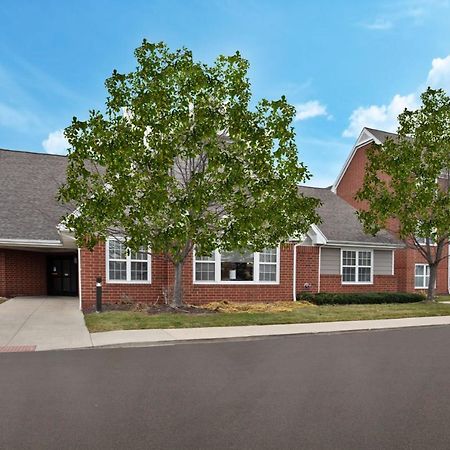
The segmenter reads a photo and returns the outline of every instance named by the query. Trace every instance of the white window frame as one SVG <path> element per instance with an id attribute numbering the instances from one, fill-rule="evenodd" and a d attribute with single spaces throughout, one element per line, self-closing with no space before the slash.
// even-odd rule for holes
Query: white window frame
<path id="1" fill-rule="evenodd" d="M 424 246 L 426 246 L 426 239 L 428 238 L 423 237 L 415 236 L 415 239 L 419 245 Z M 429 239 L 429 245 L 430 247 L 437 246 L 437 243 L 435 242 L 430 238 Z"/>
<path id="2" fill-rule="evenodd" d="M 415 263 L 414 280 L 414 288 L 417 289 L 428 289 L 429 283 L 430 273 L 430 269 L 428 264 L 424 263 L 417 263 L 416 265 Z M 416 279 L 417 275 L 416 274 L 416 270 L 418 266 L 423 266 L 424 268 L 424 275 L 421 276 L 423 279 L 425 281 L 427 277 L 427 271 L 428 273 L 428 282 L 426 285 L 422 286 L 417 286 L 416 283 Z"/>
<path id="3" fill-rule="evenodd" d="M 373 249 L 365 248 L 341 248 L 340 255 L 340 269 L 341 285 L 373 285 L 374 269 L 374 253 Z M 355 281 L 343 281 L 343 251 L 349 251 L 356 252 L 355 266 L 344 266 L 347 267 L 355 267 Z M 359 282 L 359 267 L 366 268 L 370 266 L 359 266 L 359 252 L 369 252 L 371 255 L 371 263 L 370 270 L 371 268 L 370 277 L 370 281 L 365 281 Z"/>
<path id="4" fill-rule="evenodd" d="M 193 251 L 193 284 L 199 284 L 203 285 L 207 284 L 212 285 L 280 285 L 280 246 L 276 246 L 276 253 L 277 260 L 276 265 L 276 281 L 260 281 L 259 277 L 260 273 L 260 252 L 254 252 L 254 279 L 250 281 L 221 281 L 221 256 L 218 250 L 214 250 L 215 277 L 215 280 L 196 280 L 196 262 L 206 262 L 201 260 L 197 261 L 196 258 L 195 247 Z"/>
<path id="5" fill-rule="evenodd" d="M 126 280 L 120 280 L 110 279 L 109 266 L 110 259 L 109 254 L 109 241 L 116 241 L 123 242 L 123 239 L 115 238 L 108 238 L 106 241 L 106 262 L 105 266 L 106 272 L 106 282 L 109 284 L 151 284 L 151 275 L 152 269 L 151 260 L 151 256 L 148 252 L 147 256 L 147 260 L 131 260 L 131 252 L 127 251 L 126 259 L 122 260 L 126 262 Z M 147 262 L 147 280 L 131 280 L 131 262 Z"/>

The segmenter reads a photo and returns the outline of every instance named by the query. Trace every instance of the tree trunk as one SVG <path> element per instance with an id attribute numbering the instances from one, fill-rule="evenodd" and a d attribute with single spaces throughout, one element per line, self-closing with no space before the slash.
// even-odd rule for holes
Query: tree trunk
<path id="1" fill-rule="evenodd" d="M 183 295 L 182 276 L 184 261 L 180 262 L 174 263 L 174 272 L 175 270 L 174 279 L 173 291 L 172 302 L 172 306 L 178 307 L 183 305 Z"/>
<path id="2" fill-rule="evenodd" d="M 434 300 L 434 293 L 436 281 L 437 271 L 438 264 L 430 264 L 429 266 L 430 274 L 428 287 L 427 292 L 427 302 L 433 302 Z"/>

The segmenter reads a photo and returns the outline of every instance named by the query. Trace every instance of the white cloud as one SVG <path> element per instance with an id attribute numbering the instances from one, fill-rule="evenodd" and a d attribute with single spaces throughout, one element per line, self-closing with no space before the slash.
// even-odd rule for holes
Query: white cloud
<path id="1" fill-rule="evenodd" d="M 312 100 L 314 101 L 309 101 L 305 103 L 296 105 L 296 112 L 295 121 L 300 121 L 320 116 L 328 116 L 326 105 L 322 105 L 318 100 Z"/>
<path id="2" fill-rule="evenodd" d="M 343 137 L 357 137 L 363 127 L 368 127 L 381 129 L 387 131 L 395 131 L 397 127 L 397 117 L 405 108 L 409 109 L 413 109 L 417 108 L 417 96 L 414 94 L 403 96 L 397 94 L 392 99 L 388 105 L 373 105 L 366 107 L 360 107 L 354 110 L 350 117 L 350 123 L 343 133 Z"/>
<path id="3" fill-rule="evenodd" d="M 369 127 L 381 129 L 387 131 L 396 131 L 398 124 L 397 117 L 406 108 L 410 110 L 416 109 L 420 103 L 420 93 L 430 86 L 436 89 L 442 88 L 450 94 L 450 54 L 446 57 L 433 59 L 431 68 L 429 72 L 425 83 L 419 86 L 416 91 L 407 95 L 396 94 L 388 104 L 364 106 L 359 107 L 352 112 L 349 119 L 349 124 L 343 133 L 343 137 L 357 137 L 363 127 Z"/>
<path id="4" fill-rule="evenodd" d="M 68 142 L 64 136 L 62 129 L 49 133 L 47 138 L 41 142 L 44 149 L 47 153 L 54 154 L 66 154 L 69 146 Z"/>
<path id="5" fill-rule="evenodd" d="M 362 24 L 363 27 L 370 30 L 374 30 L 379 31 L 391 29 L 393 27 L 393 23 L 389 20 L 383 18 L 379 18 L 374 21 L 370 23 L 366 23 Z"/>
<path id="6" fill-rule="evenodd" d="M 427 85 L 428 85 L 434 88 L 442 88 L 449 92 L 450 92 L 450 54 L 446 58 L 437 58 L 433 59 L 432 63 L 432 67 L 428 74 L 427 81 Z"/>

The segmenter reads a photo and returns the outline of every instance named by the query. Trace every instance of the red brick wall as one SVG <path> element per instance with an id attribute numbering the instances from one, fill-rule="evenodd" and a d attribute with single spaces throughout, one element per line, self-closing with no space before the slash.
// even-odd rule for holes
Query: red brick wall
<path id="1" fill-rule="evenodd" d="M 373 144 L 369 143 L 357 149 L 351 162 L 350 163 L 337 188 L 336 193 L 355 208 L 360 209 L 366 208 L 367 204 L 363 202 L 359 202 L 354 198 L 357 192 L 363 184 L 365 169 L 367 162 L 367 149 Z M 398 281 L 397 290 L 403 292 L 419 292 L 414 287 L 415 263 L 425 263 L 424 259 L 416 249 L 401 249 L 395 251 L 395 276 Z M 436 292 L 441 294 L 448 293 L 448 272 L 447 261 L 443 260 L 439 266 L 438 270 Z M 387 225 L 387 229 L 394 232 L 398 230 L 398 222 L 394 220 L 390 220 Z"/>
<path id="2" fill-rule="evenodd" d="M 362 187 L 367 163 L 367 151 L 373 143 L 368 143 L 358 148 L 337 187 L 336 194 L 356 209 L 365 210 L 368 206 L 366 201 L 361 202 L 355 199 L 358 190 Z M 387 224 L 387 229 L 392 232 L 396 233 L 398 230 L 398 222 L 395 220 L 389 220 Z M 389 179 L 386 175 L 381 174 L 380 179 Z"/>
<path id="3" fill-rule="evenodd" d="M 198 304 L 224 300 L 235 301 L 291 301 L 293 298 L 292 277 L 293 279 L 293 244 L 280 246 L 280 283 L 276 285 L 260 284 L 237 285 L 235 284 L 192 284 L 193 275 L 192 254 L 188 259 L 183 271 L 184 297 L 186 302 L 191 303 Z"/>
<path id="4" fill-rule="evenodd" d="M 366 207 L 366 204 L 358 201 L 354 198 L 357 192 L 360 188 L 362 186 L 367 162 L 366 150 L 371 146 L 371 142 L 362 146 L 357 149 L 351 161 L 339 183 L 336 190 L 336 194 L 342 198 L 355 208 L 362 209 Z"/>
<path id="5" fill-rule="evenodd" d="M 343 285 L 341 282 L 341 275 L 321 275 L 321 292 L 329 292 L 334 293 L 343 292 L 347 293 L 370 292 L 397 292 L 398 288 L 397 277 L 390 275 L 374 275 L 373 284 L 363 285 L 353 284 L 355 285 Z"/>
<path id="6" fill-rule="evenodd" d="M 47 295 L 47 289 L 46 255 L 38 252 L 9 250 L 2 250 L 0 253 L 0 295 L 8 297 L 23 295 L 31 296 L 36 295 Z M 2 280 L 2 273 L 3 275 L 3 283 Z"/>
<path id="7" fill-rule="evenodd" d="M 82 302 L 84 310 L 90 310 L 95 304 L 95 283 L 97 275 L 103 277 L 103 299 L 105 303 L 126 300 L 145 303 L 164 302 L 165 294 L 172 289 L 173 279 L 173 267 L 159 257 L 153 257 L 152 264 L 152 284 L 114 284 L 106 282 L 106 258 L 104 245 L 98 245 L 93 252 L 86 250 L 81 250 L 81 264 Z M 280 247 L 280 283 L 276 285 L 265 285 L 207 284 L 194 284 L 192 254 L 188 257 L 183 270 L 183 294 L 185 303 L 200 304 L 215 301 L 291 301 L 293 296 L 293 243 Z M 320 275 L 320 292 L 390 292 L 411 290 L 411 286 L 407 287 L 400 283 L 400 275 L 402 268 L 402 258 L 397 256 L 396 250 L 395 261 L 395 267 L 396 275 L 375 275 L 373 285 L 342 285 L 340 275 Z M 319 247 L 297 246 L 297 269 L 296 292 L 318 292 Z M 446 282 L 447 266 L 443 262 L 438 279 L 438 292 L 445 292 L 447 288 Z M 414 271 L 410 276 L 412 287 L 414 282 Z"/>
<path id="8" fill-rule="evenodd" d="M 5 262 L 6 257 L 5 253 L 1 251 L 0 252 L 0 297 L 6 297 L 6 260 Z"/>
<path id="9" fill-rule="evenodd" d="M 296 289 L 297 293 L 302 292 L 311 292 L 316 293 L 319 289 L 319 281 L 318 277 L 319 271 L 319 247 L 315 247 L 299 246 L 297 249 L 297 272 Z"/>
<path id="10" fill-rule="evenodd" d="M 103 243 L 96 247 L 93 252 L 83 249 L 81 251 L 81 290 L 83 310 L 90 310 L 95 304 L 95 283 L 97 275 L 103 277 L 103 299 L 105 303 L 118 301 L 125 299 L 137 302 L 151 303 L 164 301 L 164 292 L 171 291 L 173 280 L 173 268 L 160 257 L 153 257 L 152 264 L 152 284 L 119 284 L 106 282 L 106 260 L 105 247 Z M 183 294 L 185 303 L 199 304 L 222 300 L 239 301 L 275 301 L 279 300 L 290 301 L 293 296 L 292 283 L 293 265 L 293 245 L 285 245 L 280 248 L 280 283 L 276 285 L 193 284 L 193 267 L 192 254 L 188 256 L 183 269 Z"/>
<path id="11" fill-rule="evenodd" d="M 98 244 L 92 252 L 85 249 L 81 249 L 80 254 L 81 264 L 80 268 L 81 284 L 81 294 L 83 309 L 87 310 L 91 308 L 95 305 L 96 297 L 96 277 L 101 276 L 103 280 L 103 302 L 107 303 L 125 300 L 148 303 L 163 302 L 164 296 L 164 290 L 167 285 L 167 264 L 159 257 L 153 257 L 151 267 L 152 272 L 151 277 L 151 284 L 106 283 L 106 256 L 104 244 Z"/>
<path id="12" fill-rule="evenodd" d="M 427 264 L 425 260 L 421 254 L 417 250 L 409 248 L 404 249 L 396 250 L 395 255 L 395 272 L 399 279 L 399 291 L 406 292 L 421 292 L 421 290 L 415 289 L 415 263 Z M 448 294 L 448 263 L 445 258 L 438 266 L 436 285 L 436 294 Z"/>

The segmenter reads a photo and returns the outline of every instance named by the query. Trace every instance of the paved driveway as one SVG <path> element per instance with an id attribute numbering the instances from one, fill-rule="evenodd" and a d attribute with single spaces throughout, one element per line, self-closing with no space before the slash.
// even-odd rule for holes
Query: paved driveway
<path id="1" fill-rule="evenodd" d="M 450 446 L 450 345 L 450 326 L 297 336 L 249 341 L 174 345 L 148 348 L 109 349 L 0 354 L 0 448 L 11 450 L 95 449 L 99 450 L 140 449 L 179 450 L 222 449 L 269 450 L 274 449 L 329 450 L 448 450 Z"/>
<path id="2" fill-rule="evenodd" d="M 83 315 L 79 309 L 78 299 L 71 297 L 18 297 L 9 300 L 0 305 L 0 347 L 32 346 L 37 350 L 47 350 L 61 348 L 77 348 L 91 346 L 90 336 L 84 322 Z"/>

